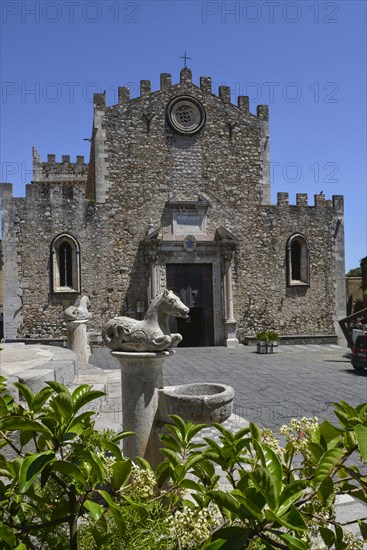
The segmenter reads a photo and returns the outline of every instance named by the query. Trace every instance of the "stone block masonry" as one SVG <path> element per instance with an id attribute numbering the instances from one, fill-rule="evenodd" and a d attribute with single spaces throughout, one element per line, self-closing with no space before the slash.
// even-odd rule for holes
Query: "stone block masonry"
<path id="1" fill-rule="evenodd" d="M 166 285 L 167 264 L 211 264 L 213 299 L 206 304 L 212 313 L 194 317 L 199 295 L 192 294 L 193 322 L 199 331 L 213 318 L 214 344 L 225 344 L 229 320 L 239 342 L 263 329 L 271 328 L 283 335 L 336 335 L 335 322 L 345 315 L 344 296 L 344 251 L 343 198 L 337 194 L 327 201 L 323 195 L 315 196 L 314 205 L 309 205 L 306 193 L 298 193 L 295 205 L 289 203 L 288 194 L 280 193 L 276 205 L 271 204 L 269 175 L 270 147 L 268 106 L 258 106 L 255 114 L 250 113 L 248 97 L 239 97 L 237 106 L 231 103 L 228 89 L 222 86 L 218 96 L 212 93 L 210 77 L 201 77 L 199 86 L 193 83 L 190 69 L 184 68 L 176 85 L 170 75 L 163 72 L 159 90 L 153 92 L 149 81 L 142 80 L 140 97 L 131 99 L 128 88 L 119 88 L 118 104 L 108 106 L 105 94 L 95 94 L 90 157 L 88 165 L 81 156 L 73 163 L 66 154 L 57 163 L 53 154 L 43 163 L 34 149 L 34 181 L 27 186 L 25 198 L 12 198 L 10 183 L 2 186 L 4 268 L 4 309 L 6 338 L 54 338 L 67 336 L 62 321 L 62 310 L 77 301 L 79 294 L 66 291 L 52 292 L 50 246 L 58 235 L 67 234 L 77 241 L 80 251 L 80 291 L 90 297 L 93 314 L 89 329 L 98 333 L 105 321 L 116 315 L 142 316 L 153 294 Z M 307 261 L 308 281 L 290 281 L 289 269 L 295 269 L 296 254 L 299 262 Z M 293 252 L 293 261 L 290 255 L 289 241 L 294 235 L 305 244 L 304 254 Z M 188 282 L 184 292 L 199 290 Z"/>

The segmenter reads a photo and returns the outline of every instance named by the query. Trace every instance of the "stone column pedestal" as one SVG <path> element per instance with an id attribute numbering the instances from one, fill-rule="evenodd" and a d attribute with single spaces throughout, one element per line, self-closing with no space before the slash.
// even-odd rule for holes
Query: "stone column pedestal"
<path id="1" fill-rule="evenodd" d="M 75 352 L 77 356 L 78 361 L 85 363 L 88 363 L 91 352 L 90 347 L 88 342 L 87 331 L 87 318 L 82 320 L 75 320 L 67 322 L 67 340 L 68 348 Z"/>
<path id="2" fill-rule="evenodd" d="M 226 330 L 225 339 L 225 343 L 226 347 L 237 347 L 239 346 L 239 342 L 237 338 L 236 337 L 236 322 L 233 318 L 233 320 L 227 320 L 225 323 L 225 332 Z"/>
<path id="3" fill-rule="evenodd" d="M 171 350 L 159 352 L 124 352 L 114 351 L 110 354 L 119 361 L 121 369 L 122 403 L 122 425 L 124 431 L 134 431 L 136 435 L 128 437 L 123 440 L 123 452 L 125 456 L 133 459 L 137 456 L 143 457 L 149 461 L 152 467 L 156 467 L 162 460 L 159 450 L 160 446 L 158 423 L 158 413 L 159 389 L 163 388 L 163 365 L 166 359 L 175 353 Z"/>
<path id="4" fill-rule="evenodd" d="M 235 347 L 239 345 L 239 343 L 236 337 L 236 321 L 233 315 L 233 301 L 232 278 L 232 272 L 231 259 L 226 257 L 225 268 L 225 281 L 226 313 L 226 317 L 225 328 L 226 332 L 225 339 L 225 345 L 228 347 Z"/>

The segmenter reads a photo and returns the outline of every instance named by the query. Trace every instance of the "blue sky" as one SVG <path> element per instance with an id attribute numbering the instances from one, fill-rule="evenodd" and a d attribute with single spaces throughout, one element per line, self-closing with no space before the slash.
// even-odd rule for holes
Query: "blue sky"
<path id="1" fill-rule="evenodd" d="M 344 194 L 345 200 L 346 269 L 355 268 L 366 254 L 366 1 L 282 1 L 264 0 L 228 2 L 218 1 L 129 1 L 105 0 L 101 2 L 77 1 L 3 1 L 1 5 L 1 159 L 2 181 L 13 182 L 15 196 L 24 196 L 25 183 L 32 181 L 31 147 L 36 146 L 44 160 L 50 152 L 60 161 L 62 154 L 89 156 L 88 138 L 91 133 L 93 92 L 107 90 L 107 104 L 115 104 L 118 85 L 130 85 L 132 95 L 138 95 L 140 79 L 151 79 L 153 90 L 159 88 L 159 75 L 163 72 L 171 72 L 173 83 L 178 82 L 183 60 L 179 58 L 187 50 L 195 84 L 203 74 L 211 76 L 214 90 L 222 83 L 231 87 L 232 101 L 236 103 L 238 95 L 250 95 L 252 113 L 258 104 L 269 104 L 272 187 L 273 202 L 277 191 L 288 191 L 294 205 L 296 192 L 308 192 L 310 205 L 316 192 L 324 191 L 328 199 L 334 194 Z"/>

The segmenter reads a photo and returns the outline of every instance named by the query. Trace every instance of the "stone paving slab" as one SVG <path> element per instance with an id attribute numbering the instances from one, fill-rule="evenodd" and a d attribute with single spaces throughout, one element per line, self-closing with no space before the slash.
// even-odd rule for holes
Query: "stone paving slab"
<path id="1" fill-rule="evenodd" d="M 31 387 L 34 391 L 38 391 L 45 385 L 45 381 L 50 380 L 55 380 L 63 384 L 67 385 L 71 384 L 74 380 L 76 372 L 76 354 L 72 351 L 68 349 L 54 346 L 49 346 L 40 344 L 28 345 L 24 343 L 2 343 L 0 353 L 0 374 L 8 378 L 9 390 L 17 396 L 17 392 L 14 393 L 15 387 L 11 387 L 13 382 L 19 381 Z"/>
<path id="2" fill-rule="evenodd" d="M 164 369 L 164 385 L 171 385 L 200 382 L 214 382 L 227 384 L 233 386 L 235 390 L 234 412 L 240 417 L 275 430 L 292 418 L 309 417 L 317 416 L 321 422 L 325 417 L 334 423 L 333 403 L 343 399 L 353 405 L 367 401 L 367 374 L 358 374 L 350 364 L 349 349 L 334 345 L 288 345 L 279 347 L 279 354 L 257 354 L 255 346 L 240 346 L 236 348 L 215 347 L 203 348 L 178 348 L 175 354 L 166 361 Z M 91 360 L 93 364 L 102 368 L 108 367 L 108 387 L 115 387 L 114 394 L 118 391 L 119 375 L 119 366 L 106 348 L 94 348 Z M 117 400 L 115 406 L 116 410 L 122 409 Z"/>

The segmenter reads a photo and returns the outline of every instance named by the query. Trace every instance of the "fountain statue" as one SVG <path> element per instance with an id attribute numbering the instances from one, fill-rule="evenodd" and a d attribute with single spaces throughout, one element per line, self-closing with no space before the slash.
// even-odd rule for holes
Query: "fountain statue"
<path id="1" fill-rule="evenodd" d="M 152 351 L 156 352 L 163 351 L 169 348 L 175 347 L 182 341 L 182 337 L 179 333 L 173 334 L 170 333 L 169 324 L 169 316 L 187 318 L 189 313 L 189 309 L 172 291 L 164 290 L 153 299 L 143 320 L 139 321 L 128 317 L 117 317 L 107 322 L 102 331 L 102 338 L 105 345 L 115 351 Z"/>
<path id="2" fill-rule="evenodd" d="M 122 403 L 122 418 L 123 430 L 135 432 L 135 436 L 123 439 L 123 449 L 125 456 L 132 458 L 143 456 L 155 468 L 164 457 L 160 452 L 160 425 L 170 421 L 169 414 L 178 414 L 185 420 L 197 422 L 222 422 L 231 415 L 234 392 L 233 388 L 222 384 L 187 384 L 183 386 L 163 387 L 163 365 L 166 359 L 175 354 L 173 349 L 183 340 L 179 333 L 170 334 L 169 317 L 187 318 L 190 310 L 172 291 L 164 290 L 153 299 L 142 321 L 126 317 L 116 317 L 106 323 L 102 330 L 102 338 L 105 345 L 111 349 L 111 354 L 119 361 L 121 369 Z"/>

